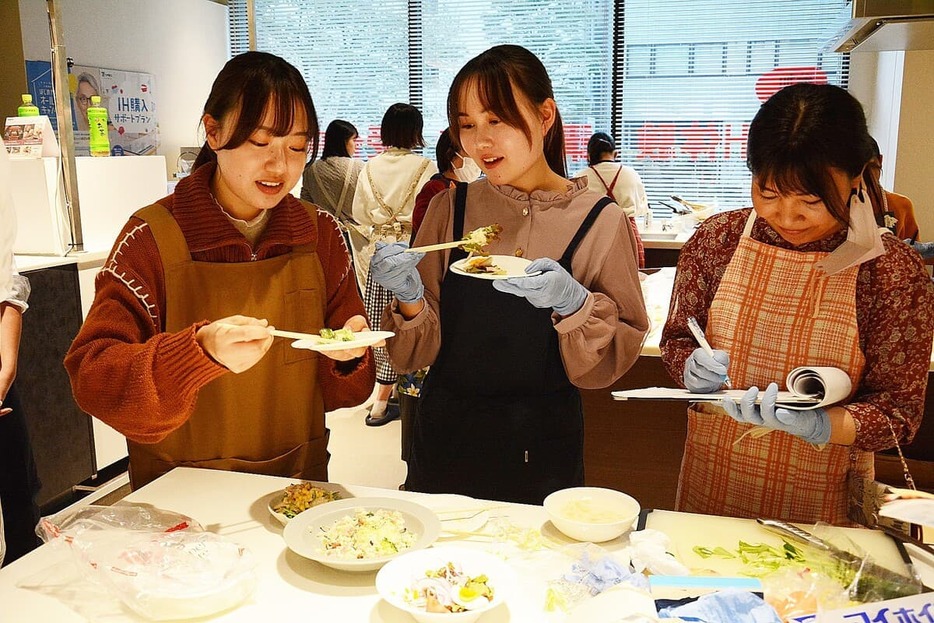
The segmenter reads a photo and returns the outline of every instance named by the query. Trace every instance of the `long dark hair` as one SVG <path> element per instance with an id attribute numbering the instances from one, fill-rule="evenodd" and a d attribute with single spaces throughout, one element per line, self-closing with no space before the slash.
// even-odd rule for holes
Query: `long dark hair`
<path id="1" fill-rule="evenodd" d="M 237 113 L 236 126 L 229 139 L 220 149 L 233 149 L 239 147 L 256 131 L 263 119 L 267 105 L 271 102 L 274 107 L 273 124 L 269 131 L 275 136 L 285 136 L 291 133 L 295 106 L 299 106 L 305 110 L 308 126 L 308 137 L 312 145 L 311 154 L 312 160 L 317 155 L 319 126 L 314 105 L 305 80 L 296 68 L 280 57 L 264 52 L 250 51 L 231 58 L 220 71 L 213 84 L 203 111 L 219 121 L 232 113 Z M 193 170 L 208 162 L 216 161 L 216 154 L 205 141 L 193 166 Z"/>
<path id="2" fill-rule="evenodd" d="M 750 125 L 747 147 L 747 166 L 757 182 L 770 182 L 780 194 L 803 193 L 818 196 L 833 216 L 844 225 L 849 225 L 849 197 L 841 197 L 829 173 L 833 167 L 852 177 L 862 174 L 863 181 L 872 202 L 877 222 L 882 223 L 882 192 L 875 167 L 875 151 L 862 107 L 856 99 L 840 86 L 800 83 L 783 88 L 761 106 Z"/>
<path id="3" fill-rule="evenodd" d="M 358 132 L 354 125 L 347 121 L 339 119 L 332 120 L 326 129 L 323 150 L 321 158 L 323 160 L 332 156 L 343 157 L 349 157 L 353 155 L 347 152 L 347 141 L 358 136 Z"/>
<path id="4" fill-rule="evenodd" d="M 476 85 L 481 105 L 510 126 L 521 129 L 531 144 L 531 130 L 524 121 L 514 89 L 521 93 L 534 105 L 539 106 L 547 99 L 554 99 L 552 83 L 542 62 L 532 53 L 523 47 L 515 45 L 500 45 L 489 49 L 467 62 L 455 77 L 448 94 L 447 107 L 450 129 L 454 143 L 459 144 L 461 102 L 468 86 Z M 557 107 L 555 121 L 544 138 L 543 149 L 547 163 L 552 170 L 563 177 L 567 177 L 563 123 Z"/>
<path id="5" fill-rule="evenodd" d="M 588 159 L 588 164 L 592 166 L 601 162 L 601 157 L 606 153 L 612 153 L 616 151 L 616 147 L 613 139 L 609 134 L 601 132 L 596 132 L 590 138 L 587 145 Z"/>

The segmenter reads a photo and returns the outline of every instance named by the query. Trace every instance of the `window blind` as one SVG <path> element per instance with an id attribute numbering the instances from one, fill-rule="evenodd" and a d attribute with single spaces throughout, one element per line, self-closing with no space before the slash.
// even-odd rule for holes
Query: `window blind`
<path id="1" fill-rule="evenodd" d="M 824 49 L 824 44 L 847 18 L 847 0 L 515 0 L 507 3 L 493 0 L 382 0 L 377 11 L 371 3 L 357 0 L 230 0 L 232 55 L 247 50 L 240 20 L 249 1 L 253 4 L 257 49 L 279 54 L 297 66 L 308 81 L 323 128 L 336 117 L 351 121 L 360 131 L 357 156 L 366 158 L 380 151 L 379 125 L 386 108 L 394 102 L 410 102 L 421 110 L 425 119 L 426 155 L 432 155 L 437 136 L 446 125 L 446 97 L 454 75 L 468 59 L 500 42 L 519 44 L 537 53 L 549 71 L 565 126 L 569 173 L 586 166 L 586 142 L 594 131 L 610 132 L 617 140 L 621 161 L 634 167 L 643 179 L 654 213 L 663 218 L 672 214 L 661 202 L 673 195 L 726 210 L 749 205 L 749 175 L 745 167 L 745 142 L 749 124 L 762 100 L 780 87 L 800 79 L 847 86 L 849 57 Z"/>
<path id="2" fill-rule="evenodd" d="M 624 0 L 625 26 L 622 32 L 623 53 L 621 94 L 618 98 L 619 127 L 614 128 L 622 160 L 635 168 L 643 179 L 655 215 L 669 218 L 671 211 L 658 202 L 675 195 L 723 210 L 748 206 L 750 177 L 745 165 L 745 145 L 749 124 L 763 101 L 780 88 L 797 81 L 815 81 L 847 86 L 849 57 L 824 49 L 824 45 L 847 18 L 846 0 L 696 0 L 692 1 Z"/>

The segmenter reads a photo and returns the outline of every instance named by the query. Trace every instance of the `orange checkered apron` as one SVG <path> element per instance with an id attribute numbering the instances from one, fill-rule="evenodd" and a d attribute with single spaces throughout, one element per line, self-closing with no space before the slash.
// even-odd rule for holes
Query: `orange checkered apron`
<path id="1" fill-rule="evenodd" d="M 783 388 L 788 371 L 800 365 L 835 366 L 847 372 L 856 390 L 866 360 L 860 349 L 855 300 L 857 265 L 828 276 L 814 266 L 828 253 L 802 252 L 778 248 L 754 240 L 749 236 L 756 213 L 752 212 L 734 255 L 713 298 L 706 333 L 713 347 L 730 353 L 729 375 L 736 388 L 758 387 L 763 390 L 773 380 Z M 736 422 L 712 403 L 699 403 L 688 409 L 688 429 L 675 508 L 682 511 L 741 517 L 762 517 L 809 523 L 820 521 L 847 525 L 847 476 L 873 477 L 873 453 L 833 444 L 820 448 L 779 430 L 759 437 L 745 435 L 753 426 Z"/>

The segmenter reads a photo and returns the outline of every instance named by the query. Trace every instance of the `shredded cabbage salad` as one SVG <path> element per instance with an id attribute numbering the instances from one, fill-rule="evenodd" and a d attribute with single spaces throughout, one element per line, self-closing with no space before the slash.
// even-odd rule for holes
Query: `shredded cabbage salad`
<path id="1" fill-rule="evenodd" d="M 322 527 L 318 537 L 325 549 L 327 556 L 346 560 L 375 558 L 389 556 L 410 548 L 415 544 L 418 536 L 406 528 L 403 516 L 399 511 L 383 509 L 368 510 L 360 508 L 355 510 L 354 514 L 343 516 L 326 529 Z"/>

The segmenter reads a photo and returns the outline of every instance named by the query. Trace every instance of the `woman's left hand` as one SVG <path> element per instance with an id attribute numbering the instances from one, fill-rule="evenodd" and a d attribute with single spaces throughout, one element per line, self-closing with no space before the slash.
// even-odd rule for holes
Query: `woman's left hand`
<path id="1" fill-rule="evenodd" d="M 541 258 L 534 261 L 525 268 L 526 273 L 541 271 L 541 274 L 527 277 L 517 277 L 494 281 L 493 287 L 500 291 L 524 297 L 534 306 L 540 308 L 553 308 L 555 312 L 562 316 L 568 316 L 579 310 L 587 298 L 588 290 L 578 282 L 555 260 L 548 258 Z"/>
<path id="2" fill-rule="evenodd" d="M 319 353 L 334 360 L 341 361 L 349 361 L 364 356 L 368 347 L 361 347 L 359 348 L 340 350 L 326 351 Z M 361 315 L 355 315 L 348 319 L 345 323 L 342 328 L 351 330 L 353 332 L 370 331 L 366 318 Z M 373 346 L 385 346 L 385 340 L 383 340 Z"/>
<path id="3" fill-rule="evenodd" d="M 786 432 L 815 445 L 825 444 L 829 442 L 831 435 L 831 422 L 827 411 L 821 408 L 799 411 L 776 407 L 778 388 L 777 383 L 770 383 L 763 395 L 759 405 L 755 404 L 760 392 L 756 386 L 749 388 L 740 400 L 739 406 L 732 400 L 722 400 L 720 405 L 730 417 L 739 422 L 762 426 Z"/>

